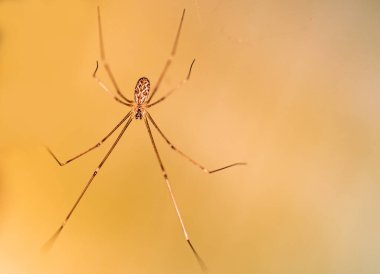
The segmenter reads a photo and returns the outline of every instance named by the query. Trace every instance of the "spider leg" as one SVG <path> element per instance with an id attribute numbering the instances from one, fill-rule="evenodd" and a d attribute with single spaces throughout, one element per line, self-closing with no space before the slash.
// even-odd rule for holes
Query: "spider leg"
<path id="1" fill-rule="evenodd" d="M 185 10 L 184 8 L 180 22 L 175 39 L 172 50 L 169 57 L 166 62 L 164 67 L 158 80 L 155 86 L 152 91 L 151 95 L 147 102 L 149 105 L 149 103 L 153 97 L 160 86 L 161 83 L 168 69 L 172 62 L 173 57 L 175 56 L 176 50 L 178 43 L 182 26 L 185 14 Z"/>
<path id="2" fill-rule="evenodd" d="M 147 105 L 148 108 L 161 102 L 164 100 L 175 91 L 179 89 L 185 84 L 187 83 L 190 78 L 193 65 L 195 61 L 195 59 L 194 59 L 191 64 L 189 69 L 187 77 L 180 82 L 177 86 L 168 92 L 163 96 L 159 99 L 150 104 Z"/>
<path id="3" fill-rule="evenodd" d="M 101 60 L 104 67 L 107 73 L 110 78 L 113 85 L 117 93 L 128 103 L 133 103 L 133 101 L 125 97 L 121 92 L 114 77 L 110 67 L 107 62 L 105 55 L 103 39 L 103 35 L 102 31 L 101 22 L 100 9 L 98 5 L 97 9 L 98 13 L 98 28 L 99 34 L 100 52 Z"/>
<path id="4" fill-rule="evenodd" d="M 159 133 L 170 147 L 172 149 L 188 160 L 193 164 L 199 168 L 206 173 L 211 174 L 234 166 L 241 165 L 245 165 L 247 164 L 243 162 L 239 162 L 231 164 L 215 169 L 211 170 L 206 168 L 202 165 L 188 156 L 180 150 L 175 147 L 168 139 L 163 133 L 148 112 L 146 112 L 146 114 L 149 119 Z"/>
<path id="5" fill-rule="evenodd" d="M 122 130 L 113 144 L 103 159 L 94 171 L 91 177 L 87 183 L 77 199 L 69 212 L 61 225 L 53 235 L 46 243 L 43 248 L 46 250 L 50 248 L 57 238 L 72 215 L 72 214 L 81 200 L 87 190 L 98 173 L 101 168 L 104 164 L 114 149 L 126 130 L 133 119 L 133 117 L 129 117 L 128 121 L 127 121 Z"/>
<path id="6" fill-rule="evenodd" d="M 206 271 L 206 266 L 202 259 L 198 254 L 191 242 L 184 223 L 178 206 L 168 178 L 168 176 L 164 167 L 161 159 L 150 128 L 149 123 L 146 117 L 144 115 L 144 119 L 154 150 L 156 155 L 164 178 L 168 189 L 178 217 L 186 240 L 188 243 L 191 249 L 199 264 L 203 271 Z"/>
<path id="7" fill-rule="evenodd" d="M 98 69 L 98 61 L 96 61 L 96 66 L 95 70 L 92 75 L 95 80 L 100 87 L 110 95 L 118 102 L 127 106 L 131 107 L 134 104 L 130 103 L 127 103 L 120 99 L 112 93 L 108 87 L 96 76 L 96 73 Z"/>
<path id="8" fill-rule="evenodd" d="M 95 145 L 91 147 L 83 152 L 63 162 L 61 162 L 51 150 L 47 146 L 46 148 L 51 155 L 61 167 L 75 160 L 93 150 L 101 146 L 124 122 L 132 113 L 132 111 L 130 111 L 108 134 Z"/>

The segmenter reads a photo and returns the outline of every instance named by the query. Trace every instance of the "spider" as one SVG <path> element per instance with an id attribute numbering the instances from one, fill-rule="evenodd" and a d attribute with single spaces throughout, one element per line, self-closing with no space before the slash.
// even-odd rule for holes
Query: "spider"
<path id="1" fill-rule="evenodd" d="M 93 77 L 103 90 L 110 94 L 117 102 L 132 108 L 124 117 L 108 134 L 95 145 L 89 148 L 83 152 L 63 162 L 61 162 L 51 150 L 47 146 L 47 150 L 59 165 L 63 166 L 75 160 L 102 145 L 120 126 L 124 124 L 124 126 L 109 150 L 95 170 L 61 225 L 46 244 L 50 246 L 58 236 L 70 218 L 87 190 L 106 161 L 133 120 L 144 120 L 152 145 L 158 161 L 172 201 L 186 240 L 202 269 L 206 269 L 205 263 L 198 254 L 191 241 L 183 220 L 165 169 L 152 134 L 150 125 L 152 125 L 171 148 L 206 173 L 214 173 L 233 166 L 244 165 L 247 163 L 239 162 L 235 163 L 213 170 L 208 169 L 191 158 L 173 145 L 160 129 L 148 111 L 149 108 L 161 102 L 178 89 L 190 79 L 191 72 L 195 59 L 191 63 L 187 76 L 177 86 L 155 101 L 151 102 L 159 87 L 170 65 L 175 54 L 185 15 L 185 8 L 183 11 L 170 56 L 167 60 L 157 82 L 150 94 L 150 82 L 148 78 L 143 77 L 138 80 L 134 91 L 134 99 L 133 101 L 124 96 L 117 84 L 110 67 L 107 62 L 105 55 L 102 30 L 101 23 L 100 8 L 97 6 L 100 52 L 101 62 L 117 94 L 116 96 L 96 75 L 99 66 L 97 61 Z"/>

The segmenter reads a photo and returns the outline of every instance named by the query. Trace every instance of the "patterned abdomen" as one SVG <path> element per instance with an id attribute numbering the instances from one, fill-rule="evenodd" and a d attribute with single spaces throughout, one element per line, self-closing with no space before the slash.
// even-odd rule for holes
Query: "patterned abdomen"
<path id="1" fill-rule="evenodd" d="M 143 77 L 139 79 L 135 87 L 135 92 L 134 99 L 135 97 L 135 102 L 140 105 L 144 103 L 147 99 L 149 95 L 150 86 L 150 82 L 147 77 Z"/>

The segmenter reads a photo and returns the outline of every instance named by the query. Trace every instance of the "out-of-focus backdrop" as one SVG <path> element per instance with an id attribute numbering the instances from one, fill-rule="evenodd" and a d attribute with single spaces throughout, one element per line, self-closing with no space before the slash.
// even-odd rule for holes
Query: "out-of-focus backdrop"
<path id="1" fill-rule="evenodd" d="M 154 84 L 171 49 L 183 7 L 187 11 L 176 57 L 158 94 L 168 91 L 185 77 L 192 59 L 197 58 L 188 84 L 161 104 L 151 109 L 151 113 L 163 131 L 174 144 L 211 169 L 236 161 L 247 161 L 249 165 L 232 168 L 209 176 L 171 150 L 155 131 L 155 137 L 191 238 L 212 273 L 380 273 L 380 220 L 379 216 L 380 138 L 380 4 L 375 1 L 234 1 L 219 0 L 140 1 L 62 1 L 2 0 L 0 4 L 0 273 L 202 273 L 185 241 L 143 122 L 134 121 L 88 191 L 52 249 L 46 254 L 40 248 L 61 223 L 113 140 L 109 141 L 96 151 L 64 167 L 59 167 L 45 149 L 48 144 L 62 161 L 84 150 L 104 137 L 128 110 L 102 91 L 91 76 L 99 56 L 96 5 L 101 7 L 106 54 L 117 80 L 125 95 L 131 97 L 137 78 L 147 75 Z M 106 84 L 112 86 L 102 67 L 98 74 Z"/>

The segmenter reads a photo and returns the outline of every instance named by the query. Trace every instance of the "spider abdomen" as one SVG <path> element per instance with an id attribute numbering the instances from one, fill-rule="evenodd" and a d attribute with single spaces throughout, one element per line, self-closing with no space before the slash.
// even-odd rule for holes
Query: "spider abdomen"
<path id="1" fill-rule="evenodd" d="M 134 94 L 135 102 L 139 105 L 143 104 L 147 99 L 149 95 L 150 86 L 150 82 L 148 78 L 144 77 L 143 77 L 139 79 L 135 87 L 135 92 Z"/>

